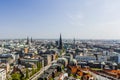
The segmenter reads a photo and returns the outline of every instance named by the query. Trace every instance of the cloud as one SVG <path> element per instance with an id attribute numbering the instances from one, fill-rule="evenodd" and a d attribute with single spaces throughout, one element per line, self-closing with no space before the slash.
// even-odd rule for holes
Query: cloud
<path id="1" fill-rule="evenodd" d="M 74 20 L 78 19 L 76 20 L 83 19 L 83 14 L 77 14 L 79 13 L 75 14 L 70 14 L 66 15 L 69 16 L 67 17 Z"/>
<path id="2" fill-rule="evenodd" d="M 79 13 L 75 14 L 69 14 L 67 15 L 68 21 L 71 25 L 76 26 L 83 26 L 84 25 L 82 21 L 84 17 L 82 14 L 77 14 Z"/>

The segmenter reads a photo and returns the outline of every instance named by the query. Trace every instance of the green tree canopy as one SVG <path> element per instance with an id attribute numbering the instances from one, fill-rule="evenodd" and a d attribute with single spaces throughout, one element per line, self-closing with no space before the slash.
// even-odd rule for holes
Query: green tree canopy
<path id="1" fill-rule="evenodd" d="M 13 74 L 12 74 L 11 78 L 12 76 L 12 80 L 20 80 L 21 75 L 19 73 L 15 73 Z"/>

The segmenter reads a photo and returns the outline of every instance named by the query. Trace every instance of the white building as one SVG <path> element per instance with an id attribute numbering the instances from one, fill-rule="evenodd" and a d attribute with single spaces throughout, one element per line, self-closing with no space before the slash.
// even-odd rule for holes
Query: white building
<path id="1" fill-rule="evenodd" d="M 4 69 L 0 69 L 0 80 L 6 80 L 6 70 Z"/>

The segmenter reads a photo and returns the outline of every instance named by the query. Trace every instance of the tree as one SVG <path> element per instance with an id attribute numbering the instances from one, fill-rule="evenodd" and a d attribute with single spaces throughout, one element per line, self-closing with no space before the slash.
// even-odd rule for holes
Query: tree
<path id="1" fill-rule="evenodd" d="M 60 50 L 60 55 L 62 55 L 66 50 L 63 48 Z"/>
<path id="2" fill-rule="evenodd" d="M 29 80 L 27 78 L 23 77 L 22 80 Z"/>
<path id="3" fill-rule="evenodd" d="M 66 51 L 64 47 L 62 50 L 64 53 Z"/>
<path id="4" fill-rule="evenodd" d="M 50 80 L 55 80 L 52 78 L 50 78 Z"/>
<path id="5" fill-rule="evenodd" d="M 40 69 L 40 65 L 38 61 L 37 63 L 37 69 L 39 70 Z"/>
<path id="6" fill-rule="evenodd" d="M 26 72 L 26 79 L 30 78 L 29 77 L 29 72 L 27 67 Z"/>
<path id="7" fill-rule="evenodd" d="M 73 77 L 74 76 L 72 73 L 69 75 Z"/>
<path id="8" fill-rule="evenodd" d="M 58 53 L 56 56 L 56 61 L 58 58 Z"/>
<path id="9" fill-rule="evenodd" d="M 42 63 L 41 62 L 37 62 L 37 68 L 39 71 L 42 67 Z"/>
<path id="10" fill-rule="evenodd" d="M 64 65 L 62 65 L 62 70 L 64 70 Z"/>
<path id="11" fill-rule="evenodd" d="M 63 51 L 61 49 L 60 51 L 60 55 L 62 55 Z"/>
<path id="12" fill-rule="evenodd" d="M 40 70 L 42 67 L 42 63 L 40 61 Z"/>
<path id="13" fill-rule="evenodd" d="M 77 79 L 82 79 L 80 78 L 82 77 L 77 75 Z"/>
<path id="14" fill-rule="evenodd" d="M 12 74 L 11 78 L 12 76 L 12 80 L 20 80 L 21 75 L 19 73 L 15 73 L 13 74 Z"/>
<path id="15" fill-rule="evenodd" d="M 35 70 L 33 66 L 32 69 L 32 75 L 35 74 Z"/>

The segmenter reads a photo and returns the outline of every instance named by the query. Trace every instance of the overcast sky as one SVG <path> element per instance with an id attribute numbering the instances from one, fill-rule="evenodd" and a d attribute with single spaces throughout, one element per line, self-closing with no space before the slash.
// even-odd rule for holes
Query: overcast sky
<path id="1" fill-rule="evenodd" d="M 58 38 L 60 33 L 61 33 L 63 38 L 75 38 L 73 37 L 80 39 L 120 39 L 120 0 L 0 0 L 0 39 L 5 38 L 26 38 L 26 36 L 29 36 L 35 38 Z"/>

